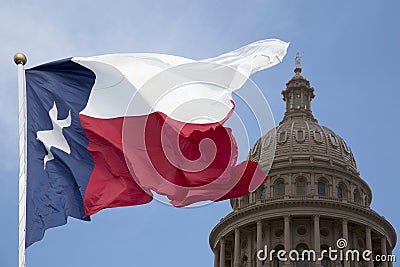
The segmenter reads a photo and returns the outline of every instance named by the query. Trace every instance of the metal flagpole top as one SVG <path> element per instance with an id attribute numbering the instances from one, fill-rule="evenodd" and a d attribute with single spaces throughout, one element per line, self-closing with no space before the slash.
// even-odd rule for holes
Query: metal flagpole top
<path id="1" fill-rule="evenodd" d="M 27 57 L 22 53 L 18 53 L 14 55 L 14 61 L 18 68 L 18 74 L 19 116 L 19 126 L 20 132 L 19 137 L 20 143 L 19 151 L 20 159 L 20 171 L 18 179 L 19 187 L 19 209 L 18 230 L 19 234 L 18 247 L 18 267 L 26 267 L 26 240 L 26 189 L 27 191 L 26 183 L 27 185 L 26 176 L 26 157 L 27 153 L 26 142 L 26 102 L 25 73 L 24 66 L 27 62 Z"/>
<path id="2" fill-rule="evenodd" d="M 21 65 L 25 65 L 27 62 L 27 56 L 26 58 L 25 54 L 21 53 L 16 53 L 14 56 L 14 61 L 16 65 L 23 64 Z"/>

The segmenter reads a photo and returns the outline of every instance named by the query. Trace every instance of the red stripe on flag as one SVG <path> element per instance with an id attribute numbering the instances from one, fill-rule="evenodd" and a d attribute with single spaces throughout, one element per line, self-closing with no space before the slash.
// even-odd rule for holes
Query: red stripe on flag
<path id="1" fill-rule="evenodd" d="M 89 216 L 101 210 L 106 208 L 137 205 L 148 203 L 152 200 L 151 195 L 143 191 L 132 176 L 126 164 L 122 148 L 122 134 L 123 118 L 109 119 L 98 119 L 89 117 L 84 115 L 80 115 L 81 124 L 89 141 L 88 149 L 93 157 L 94 163 L 94 168 L 87 186 L 84 196 L 85 215 Z"/>
<path id="2" fill-rule="evenodd" d="M 236 166 L 237 156 L 237 146 L 230 129 L 224 127 L 219 123 L 205 125 L 185 123 L 173 120 L 161 113 L 155 113 L 145 116 L 140 116 L 110 119 L 98 119 L 80 115 L 82 125 L 89 140 L 88 150 L 92 153 L 95 165 L 84 198 L 85 212 L 90 215 L 104 208 L 144 204 L 152 200 L 150 189 L 168 197 L 174 206 L 184 206 L 197 202 L 206 200 L 217 201 L 242 196 L 254 190 L 262 183 L 267 180 L 258 163 L 247 161 L 243 162 Z"/>

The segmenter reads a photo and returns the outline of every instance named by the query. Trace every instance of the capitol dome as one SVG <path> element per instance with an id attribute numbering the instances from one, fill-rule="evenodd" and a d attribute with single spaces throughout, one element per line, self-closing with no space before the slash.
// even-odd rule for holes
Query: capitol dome
<path id="1" fill-rule="evenodd" d="M 359 260 L 353 261 L 327 258 L 322 252 L 330 248 L 336 249 L 339 241 L 345 240 L 344 253 L 350 250 L 371 251 L 373 257 L 391 254 L 397 239 L 395 230 L 385 218 L 370 208 L 372 193 L 370 187 L 360 176 L 353 153 L 344 139 L 327 127 L 320 125 L 312 113 L 311 103 L 315 95 L 309 81 L 301 75 L 301 68 L 297 65 L 294 77 L 290 79 L 282 93 L 286 106 L 286 112 L 279 125 L 260 138 L 249 152 L 248 158 L 259 163 L 264 171 L 268 174 L 269 180 L 254 191 L 242 197 L 231 200 L 232 212 L 227 215 L 214 227 L 209 237 L 210 246 L 214 253 L 214 267 L 221 267 L 340 267 L 379 267 L 391 267 L 393 262 Z M 321 259 L 313 261 L 300 260 L 281 262 L 275 253 L 272 259 L 262 261 L 257 258 L 257 252 L 266 246 L 273 251 L 302 251 L 312 249 Z"/>
<path id="2" fill-rule="evenodd" d="M 286 168 L 289 166 L 292 168 L 305 167 L 313 169 L 320 168 L 343 174 L 339 182 L 339 192 L 333 194 L 334 190 L 328 191 L 329 184 L 328 178 L 323 179 L 319 184 L 320 196 L 340 199 L 348 195 L 352 195 L 349 191 L 354 183 L 359 190 L 356 191 L 352 200 L 357 203 L 362 205 L 369 206 L 372 198 L 372 194 L 368 184 L 361 179 L 359 171 L 357 169 L 356 162 L 350 147 L 343 138 L 327 127 L 320 125 L 313 115 L 311 108 L 311 102 L 314 97 L 314 88 L 310 87 L 310 82 L 301 75 L 301 68 L 295 68 L 295 75 L 286 85 L 286 89 L 282 91 L 283 99 L 286 104 L 286 111 L 283 119 L 278 126 L 270 131 L 259 139 L 249 153 L 248 158 L 253 161 L 260 162 L 261 166 L 266 168 L 272 164 L 271 170 L 269 176 L 281 168 Z M 311 185 L 311 176 L 306 182 Z M 310 190 L 318 190 L 318 188 L 310 188 Z M 294 191 L 292 194 L 298 196 Z M 307 195 L 306 191 L 303 195 Z M 232 204 L 236 203 L 232 200 Z"/>

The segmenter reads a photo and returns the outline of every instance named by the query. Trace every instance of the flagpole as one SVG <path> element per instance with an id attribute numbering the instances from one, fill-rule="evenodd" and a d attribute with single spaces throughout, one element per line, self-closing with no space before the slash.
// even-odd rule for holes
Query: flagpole
<path id="1" fill-rule="evenodd" d="M 25 245 L 26 223 L 26 177 L 27 179 L 26 170 L 26 158 L 27 152 L 26 145 L 26 95 L 25 72 L 24 65 L 26 64 L 27 60 L 26 56 L 21 53 L 17 53 L 14 57 L 14 61 L 18 67 L 18 95 L 19 103 L 18 107 L 19 127 L 19 159 L 20 163 L 19 180 L 19 221 L 18 225 L 19 235 L 18 251 L 19 261 L 19 267 L 25 267 L 26 265 Z"/>

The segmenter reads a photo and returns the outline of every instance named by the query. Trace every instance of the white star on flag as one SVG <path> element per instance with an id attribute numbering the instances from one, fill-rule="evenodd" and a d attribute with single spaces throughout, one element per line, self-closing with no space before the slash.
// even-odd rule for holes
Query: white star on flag
<path id="1" fill-rule="evenodd" d="M 46 169 L 46 163 L 49 161 L 55 159 L 50 149 L 53 147 L 61 150 L 70 155 L 70 148 L 68 143 L 63 134 L 62 129 L 71 125 L 71 110 L 69 110 L 69 114 L 66 118 L 62 120 L 58 120 L 58 112 L 57 107 L 55 101 L 52 108 L 49 112 L 49 116 L 52 122 L 53 128 L 52 130 L 43 130 L 37 132 L 37 139 L 43 143 L 48 153 L 44 158 L 44 169 Z"/>

